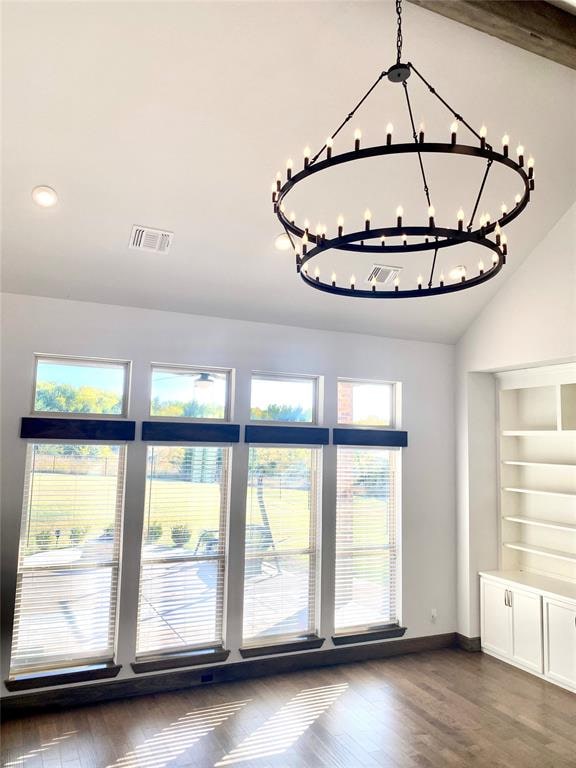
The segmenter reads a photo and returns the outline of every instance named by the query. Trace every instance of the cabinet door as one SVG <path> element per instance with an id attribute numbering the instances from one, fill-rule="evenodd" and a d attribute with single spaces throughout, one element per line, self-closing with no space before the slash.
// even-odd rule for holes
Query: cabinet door
<path id="1" fill-rule="evenodd" d="M 560 684 L 576 688 L 576 605 L 545 599 L 544 604 L 544 611 L 545 658 L 544 671 L 546 676 Z"/>
<path id="2" fill-rule="evenodd" d="M 512 659 L 530 670 L 540 673 L 543 671 L 542 604 L 541 596 L 533 593 L 515 589 L 510 591 L 510 599 L 512 614 Z"/>
<path id="3" fill-rule="evenodd" d="M 501 583 L 482 579 L 481 586 L 481 643 L 483 648 L 505 657 L 510 657 L 512 653 L 512 613 L 507 604 L 509 591 Z"/>

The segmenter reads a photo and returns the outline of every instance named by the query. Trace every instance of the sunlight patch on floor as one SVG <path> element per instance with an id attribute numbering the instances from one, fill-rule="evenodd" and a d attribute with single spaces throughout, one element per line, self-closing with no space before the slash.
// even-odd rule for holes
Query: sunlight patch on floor
<path id="1" fill-rule="evenodd" d="M 11 761 L 2 764 L 4 768 L 20 768 L 20 766 L 25 766 L 26 762 L 40 755 L 53 747 L 58 745 L 78 732 L 75 730 L 73 731 L 69 731 L 42 744 L 37 748 L 26 753 L 18 757 Z"/>
<path id="2" fill-rule="evenodd" d="M 348 688 L 348 683 L 302 690 L 261 726 L 246 738 L 235 748 L 215 764 L 217 768 L 272 755 L 282 754 L 292 746 L 298 739 L 323 713 L 327 711 Z"/>
<path id="3" fill-rule="evenodd" d="M 110 765 L 106 768 L 164 768 L 170 762 L 184 753 L 204 736 L 212 731 L 245 706 L 251 700 L 247 699 L 191 712 L 178 719 Z"/>

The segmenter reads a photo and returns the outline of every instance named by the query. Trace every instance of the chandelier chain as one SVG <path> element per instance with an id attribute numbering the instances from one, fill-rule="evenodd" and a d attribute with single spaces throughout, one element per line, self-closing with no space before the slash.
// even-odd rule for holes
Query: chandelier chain
<path id="1" fill-rule="evenodd" d="M 397 49 L 397 64 L 400 64 L 401 60 L 402 48 L 403 41 L 402 32 L 402 0 L 396 0 L 397 27 L 397 41 L 396 45 Z"/>

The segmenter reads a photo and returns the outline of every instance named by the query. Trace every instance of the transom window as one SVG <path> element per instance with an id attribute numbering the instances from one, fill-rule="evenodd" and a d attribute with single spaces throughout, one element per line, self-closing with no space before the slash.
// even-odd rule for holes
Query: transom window
<path id="1" fill-rule="evenodd" d="M 130 362 L 119 361 L 66 357 L 37 356 L 36 361 L 33 412 L 45 414 L 122 415 L 127 416 Z"/>
<path id="2" fill-rule="evenodd" d="M 318 423 L 318 377 L 293 376 L 276 374 L 253 373 L 251 384 L 251 404 L 250 417 L 252 421 L 281 422 Z"/>
<path id="3" fill-rule="evenodd" d="M 227 369 L 161 365 L 152 365 L 150 415 L 165 418 L 180 418 L 214 420 L 230 420 L 230 410 L 231 370 Z"/>
<path id="4" fill-rule="evenodd" d="M 395 411 L 396 387 L 394 383 L 362 380 L 338 379 L 338 423 L 361 426 L 395 427 Z"/>

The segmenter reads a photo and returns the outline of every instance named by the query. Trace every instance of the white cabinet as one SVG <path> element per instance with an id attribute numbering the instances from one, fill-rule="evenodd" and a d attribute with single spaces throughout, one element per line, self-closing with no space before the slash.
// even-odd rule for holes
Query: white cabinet
<path id="1" fill-rule="evenodd" d="M 512 659 L 524 667 L 540 674 L 543 670 L 542 635 L 542 601 L 539 595 L 522 590 L 511 589 L 509 600 L 511 604 L 512 624 Z"/>
<path id="2" fill-rule="evenodd" d="M 545 624 L 544 643 L 544 671 L 546 676 L 559 684 L 576 688 L 576 605 L 567 603 L 558 600 L 544 599 Z"/>
<path id="3" fill-rule="evenodd" d="M 524 669 L 571 690 L 576 691 L 576 585 L 551 578 L 519 571 L 496 571 L 481 574 L 481 646 L 483 651 Z"/>
<path id="4" fill-rule="evenodd" d="M 542 672 L 542 609 L 540 596 L 520 589 L 517 586 L 482 578 L 481 593 L 481 634 L 482 648 L 500 657 L 512 660 L 520 666 L 536 672 Z"/>
<path id="5" fill-rule="evenodd" d="M 512 652 L 512 615 L 508 603 L 508 590 L 503 583 L 482 579 L 481 588 L 481 635 L 482 647 L 500 656 L 510 657 Z"/>

